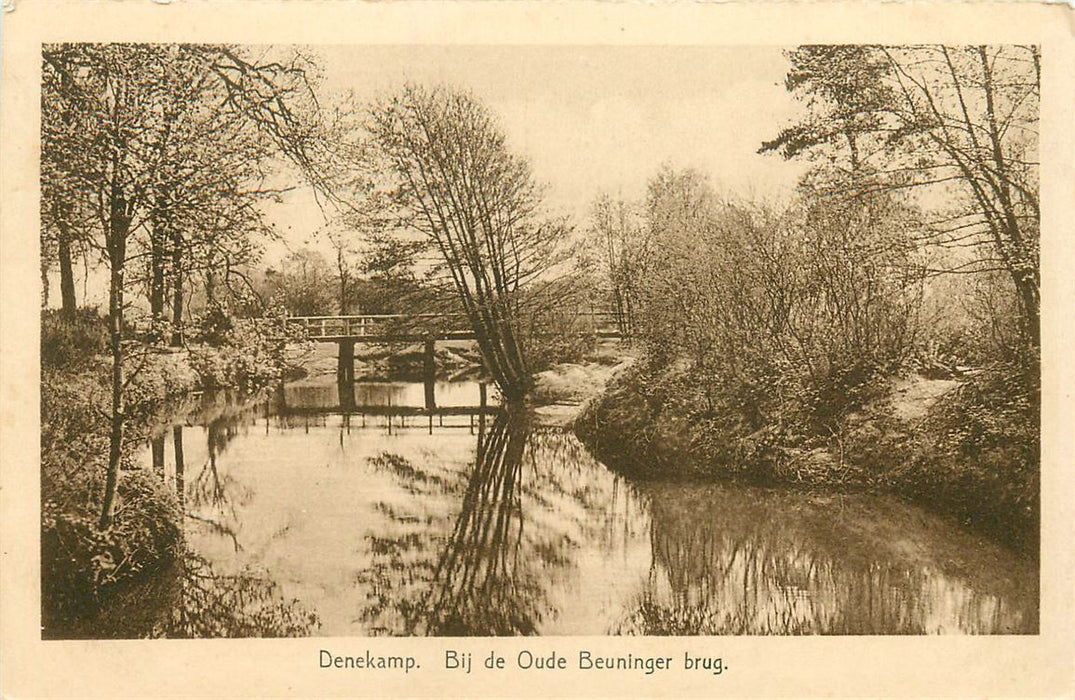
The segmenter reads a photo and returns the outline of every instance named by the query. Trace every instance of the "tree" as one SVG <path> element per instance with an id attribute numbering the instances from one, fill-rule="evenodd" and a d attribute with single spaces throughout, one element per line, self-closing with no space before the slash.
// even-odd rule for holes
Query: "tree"
<path id="1" fill-rule="evenodd" d="M 100 520 L 101 530 L 110 526 L 113 517 L 125 422 L 124 325 L 129 268 L 137 235 L 148 230 L 150 234 L 150 295 L 160 312 L 162 249 L 171 239 L 173 272 L 178 274 L 191 247 L 177 231 L 235 229 L 227 220 L 227 213 L 248 212 L 259 187 L 243 189 L 260 158 L 270 151 L 260 147 L 252 152 L 235 146 L 237 137 L 263 139 L 292 160 L 317 184 L 325 181 L 317 161 L 321 142 L 315 120 L 306 120 L 309 107 L 316 106 L 300 57 L 289 63 L 248 61 L 239 50 L 225 46 L 122 44 L 62 44 L 43 47 L 42 147 L 43 155 L 42 199 L 48 211 L 58 212 L 55 224 L 63 239 L 64 228 L 75 216 L 89 227 L 82 240 L 90 240 L 101 251 L 109 269 L 109 329 L 112 360 L 110 449 Z M 181 307 L 183 280 L 179 276 L 172 280 L 176 307 Z M 216 176 L 204 177 L 216 166 Z"/>
<path id="2" fill-rule="evenodd" d="M 413 213 L 409 224 L 424 235 L 436 251 L 477 338 L 486 367 L 507 399 L 521 398 L 529 387 L 531 366 L 527 343 L 518 330 L 562 256 L 560 246 L 568 232 L 564 223 L 541 214 L 540 195 L 526 162 L 508 151 L 504 136 L 486 108 L 471 95 L 443 88 L 429 90 L 412 85 L 372 108 L 371 129 L 385 158 L 400 180 L 395 195 Z"/>
<path id="3" fill-rule="evenodd" d="M 936 249 L 972 249 L 968 254 L 949 256 L 950 263 L 934 273 L 983 273 L 1001 269 L 1007 274 L 1019 299 L 1022 330 L 1031 355 L 1036 357 L 1040 343 L 1038 152 L 1037 130 L 1040 88 L 1040 54 L 1037 46 L 930 46 L 900 47 L 868 46 L 803 46 L 789 53 L 791 67 L 785 85 L 810 105 L 810 115 L 802 122 L 785 129 L 774 139 L 762 145 L 761 151 L 778 151 L 789 158 L 806 154 L 827 157 L 830 166 L 827 177 L 841 196 L 860 196 L 879 191 L 914 193 L 921 204 L 938 211 L 938 220 L 924 224 L 918 243 Z"/>
<path id="4" fill-rule="evenodd" d="M 686 373 L 706 410 L 714 416 L 736 416 L 751 432 L 794 415 L 807 416 L 811 429 L 819 429 L 841 413 L 853 397 L 854 387 L 902 358 L 916 329 L 921 277 L 917 261 L 905 243 L 907 232 L 915 223 L 915 212 L 883 193 L 852 199 L 820 199 L 804 197 L 783 213 L 756 204 L 722 200 L 699 172 L 664 169 L 649 181 L 644 219 L 646 262 L 633 284 L 638 306 L 636 335 L 646 344 L 650 363 L 660 368 Z"/>
<path id="5" fill-rule="evenodd" d="M 41 246 L 43 302 L 48 303 L 48 271 L 54 262 L 60 273 L 61 308 L 68 317 L 77 307 L 74 283 L 73 258 L 77 250 L 87 246 L 93 229 L 92 211 L 79 195 L 80 179 L 70 157 L 72 145 L 80 142 L 88 125 L 88 115 L 67 98 L 73 88 L 74 57 L 70 52 L 54 51 L 50 64 L 45 65 L 41 98 L 41 113 L 49 117 L 42 120 L 41 157 L 42 196 L 40 201 L 41 217 Z"/>
<path id="6" fill-rule="evenodd" d="M 374 231 L 367 236 L 359 269 L 362 276 L 356 290 L 361 307 L 369 313 L 382 313 L 399 314 L 411 311 L 434 313 L 438 311 L 459 311 L 458 306 L 450 303 L 445 307 L 444 300 L 436 285 L 428 285 L 418 269 L 420 256 L 428 251 L 428 241 L 405 236 L 398 232 Z"/>
<path id="7" fill-rule="evenodd" d="M 333 308 L 337 299 L 332 270 L 328 262 L 322 254 L 309 248 L 301 248 L 287 255 L 277 269 L 269 269 L 266 273 L 269 294 L 278 300 L 289 314 L 297 316 L 313 316 L 326 315 L 329 310 Z"/>
<path id="8" fill-rule="evenodd" d="M 610 289 L 620 331 L 625 336 L 630 334 L 634 319 L 638 279 L 644 266 L 647 251 L 644 229 L 637 210 L 631 203 L 621 199 L 614 200 L 607 195 L 600 195 L 592 204 L 590 233 L 593 245 L 598 251 L 599 265 Z"/>

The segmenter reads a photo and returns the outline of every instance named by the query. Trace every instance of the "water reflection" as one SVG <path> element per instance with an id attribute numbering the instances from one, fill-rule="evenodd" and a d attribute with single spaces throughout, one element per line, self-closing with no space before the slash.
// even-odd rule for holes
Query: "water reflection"
<path id="1" fill-rule="evenodd" d="M 246 570 L 232 574 L 221 573 L 208 561 L 193 551 L 140 585 L 121 589 L 102 606 L 87 616 L 66 621 L 63 629 L 43 629 L 43 639 L 126 639 L 163 638 L 290 637 L 305 636 L 315 633 L 321 625 L 318 617 L 299 601 L 283 597 L 278 584 L 264 572 Z"/>
<path id="2" fill-rule="evenodd" d="M 654 484 L 645 487 L 652 517 L 653 568 L 650 583 L 615 631 L 642 634 L 824 634 L 1023 633 L 1038 630 L 1036 577 L 1008 553 L 890 499 L 843 496 L 806 496 L 773 490 L 731 488 L 717 485 L 688 487 Z"/>
<path id="3" fill-rule="evenodd" d="M 523 452 L 528 438 L 529 417 L 524 410 L 513 408 L 497 415 L 488 430 L 480 429 L 476 460 L 468 478 L 458 472 L 448 476 L 427 471 L 392 453 L 383 453 L 369 460 L 376 469 L 389 472 L 414 496 L 455 496 L 461 505 L 454 517 L 417 521 L 412 515 L 395 511 L 389 503 L 379 501 L 375 506 L 394 523 L 394 532 L 369 535 L 373 559 L 358 581 L 369 586 L 369 603 L 360 614 L 373 631 L 409 635 L 504 635 L 536 633 L 538 621 L 549 612 L 541 581 L 533 570 L 535 564 L 565 565 L 565 558 L 533 545 L 524 539 L 520 483 Z"/>
<path id="4" fill-rule="evenodd" d="M 206 559 L 191 554 L 177 565 L 164 616 L 156 621 L 146 636 L 176 638 L 259 637 L 293 637 L 311 635 L 321 625 L 315 613 L 308 612 L 299 601 L 286 599 L 281 596 L 278 585 L 271 580 L 248 571 L 229 575 L 220 575 Z"/>
<path id="5" fill-rule="evenodd" d="M 325 635 L 710 634 L 814 634 L 1025 633 L 1038 630 L 1036 568 L 1011 553 L 915 508 L 888 499 L 863 495 L 823 495 L 705 484 L 632 483 L 607 471 L 570 433 L 533 424 L 526 410 L 481 403 L 478 385 L 437 390 L 435 407 L 426 405 L 423 384 L 406 388 L 366 387 L 349 394 L 334 386 L 295 387 L 267 402 L 239 405 L 209 401 L 208 421 L 193 416 L 147 446 L 144 463 L 174 475 L 188 514 L 187 540 L 197 559 L 241 589 L 247 579 L 264 581 L 280 608 L 316 610 Z M 199 590 L 196 577 L 171 635 L 222 636 L 241 629 L 195 619 L 229 605 Z M 299 627 L 281 623 L 285 634 L 303 634 Z"/>

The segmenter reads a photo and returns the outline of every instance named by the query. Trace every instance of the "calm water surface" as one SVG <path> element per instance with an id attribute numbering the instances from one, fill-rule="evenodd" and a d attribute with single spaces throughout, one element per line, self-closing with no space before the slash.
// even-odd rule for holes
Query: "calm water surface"
<path id="1" fill-rule="evenodd" d="M 425 393 L 421 383 L 356 384 L 353 401 L 331 385 L 296 385 L 260 405 L 235 406 L 222 396 L 209 397 L 181 423 L 163 430 L 141 457 L 182 490 L 190 555 L 159 599 L 163 617 L 152 622 L 152 633 L 168 636 L 275 635 L 455 635 L 1036 633 L 1037 629 L 1037 569 L 1010 552 L 916 508 L 886 497 L 805 493 L 730 485 L 631 482 L 597 462 L 568 431 L 540 426 L 521 411 L 466 416 L 459 407 L 480 406 L 478 384 L 438 384 L 436 406 L 457 408 L 455 416 L 391 416 L 387 407 L 422 407 Z"/>

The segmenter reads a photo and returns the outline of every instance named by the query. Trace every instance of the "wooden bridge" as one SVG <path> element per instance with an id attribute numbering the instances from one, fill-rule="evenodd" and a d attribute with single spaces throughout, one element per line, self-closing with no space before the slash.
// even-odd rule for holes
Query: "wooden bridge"
<path id="1" fill-rule="evenodd" d="M 445 314 L 393 314 L 314 316 L 290 316 L 285 319 L 289 327 L 302 329 L 310 340 L 328 342 L 350 341 L 360 343 L 417 342 L 428 340 L 472 340 L 476 337 L 473 330 L 468 326 L 466 315 L 459 313 Z M 578 323 L 576 332 L 591 333 L 600 338 L 622 338 L 620 319 L 615 312 L 595 311 L 583 311 L 574 316 Z"/>
<path id="2" fill-rule="evenodd" d="M 338 382 L 349 383 L 354 381 L 354 350 L 356 343 L 422 342 L 424 346 L 423 374 L 428 388 L 435 377 L 435 343 L 439 340 L 475 340 L 476 336 L 465 314 L 446 314 L 302 316 L 292 316 L 284 319 L 288 327 L 301 329 L 307 338 L 314 341 L 337 343 L 339 347 L 337 371 Z M 615 312 L 588 310 L 573 315 L 576 324 L 564 330 L 569 333 L 592 334 L 599 338 L 623 338 L 621 319 Z M 433 406 L 432 395 L 427 400 L 427 409 Z"/>

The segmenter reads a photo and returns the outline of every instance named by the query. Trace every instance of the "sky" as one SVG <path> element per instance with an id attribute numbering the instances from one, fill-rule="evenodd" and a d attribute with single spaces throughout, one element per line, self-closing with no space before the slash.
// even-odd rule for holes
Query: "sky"
<path id="1" fill-rule="evenodd" d="M 643 198 L 647 180 L 663 165 L 693 167 L 708 175 L 716 189 L 725 195 L 786 201 L 805 165 L 772 154 L 758 155 L 757 148 L 803 111 L 782 85 L 788 66 L 780 47 L 468 46 L 366 46 L 324 46 L 307 49 L 321 66 L 325 100 L 350 92 L 363 105 L 396 91 L 407 82 L 467 88 L 496 115 L 512 150 L 530 160 L 535 178 L 544 186 L 551 211 L 570 215 L 577 226 L 584 226 L 590 203 L 602 192 L 631 199 Z M 299 190 L 265 212 L 288 243 L 270 246 L 266 261 L 279 257 L 288 248 L 310 243 L 321 248 L 313 234 L 324 222 L 310 191 Z"/>
<path id="2" fill-rule="evenodd" d="M 805 111 L 783 86 L 788 64 L 780 47 L 572 46 L 468 46 L 446 45 L 321 46 L 302 49 L 320 65 L 322 104 L 350 93 L 357 104 L 368 104 L 399 89 L 407 82 L 463 88 L 472 92 L 498 118 L 510 148 L 530 161 L 535 178 L 544 188 L 550 213 L 568 215 L 576 227 L 586 227 L 590 204 L 602 193 L 636 200 L 644 197 L 647 181 L 664 164 L 679 168 L 692 167 L 706 174 L 721 195 L 779 202 L 788 199 L 806 165 L 756 150 Z M 273 266 L 291 251 L 307 245 L 332 256 L 328 240 L 316 234 L 326 223 L 311 189 L 299 185 L 278 203 L 265 204 L 264 213 L 280 238 L 266 243 L 260 265 Z M 107 278 L 94 269 L 86 282 L 86 303 L 104 303 Z M 266 47 L 265 52 L 276 55 L 280 49 Z"/>

